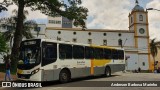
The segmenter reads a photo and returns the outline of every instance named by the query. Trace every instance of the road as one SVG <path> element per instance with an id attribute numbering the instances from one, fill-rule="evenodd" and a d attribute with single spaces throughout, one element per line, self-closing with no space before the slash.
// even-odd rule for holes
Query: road
<path id="1" fill-rule="evenodd" d="M 73 80 L 69 83 L 65 84 L 61 84 L 57 82 L 47 83 L 46 83 L 44 87 L 40 88 L 19 88 L 19 90 L 50 90 L 108 90 L 106 89 L 111 90 L 116 90 L 114 89 L 119 90 L 150 90 L 154 89 L 155 90 L 159 90 L 160 88 L 160 87 L 120 87 L 122 86 L 118 87 L 114 87 L 112 86 L 111 88 L 111 83 L 115 83 L 113 84 L 120 83 L 125 83 L 132 82 L 141 81 L 145 82 L 150 81 L 159 81 L 160 83 L 160 74 L 152 73 L 125 73 L 119 72 L 114 74 L 110 77 L 91 77 L 76 79 Z M 12 88 L 0 88 L 0 90 L 9 90 Z M 141 82 L 137 82 L 139 83 Z M 15 89 L 17 90 L 17 88 Z M 124 82 L 121 82 L 122 81 Z"/>

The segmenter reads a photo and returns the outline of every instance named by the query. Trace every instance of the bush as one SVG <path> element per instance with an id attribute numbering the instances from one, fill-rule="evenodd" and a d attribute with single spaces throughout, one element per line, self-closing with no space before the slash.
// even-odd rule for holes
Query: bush
<path id="1" fill-rule="evenodd" d="M 0 72 L 6 73 L 5 72 L 5 64 L 0 64 Z M 12 70 L 12 67 L 11 69 L 11 74 L 15 74 L 14 75 L 16 74 L 16 70 Z"/>
<path id="2" fill-rule="evenodd" d="M 0 64 L 0 72 L 5 72 L 5 64 Z"/>

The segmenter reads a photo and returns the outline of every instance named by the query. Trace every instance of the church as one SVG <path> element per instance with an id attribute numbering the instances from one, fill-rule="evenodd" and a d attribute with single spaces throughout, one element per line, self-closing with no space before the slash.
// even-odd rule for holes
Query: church
<path id="1" fill-rule="evenodd" d="M 126 61 L 126 70 L 136 70 L 140 67 L 143 70 L 151 70 L 153 69 L 153 65 L 151 64 L 150 55 L 149 39 L 148 16 L 148 12 L 144 8 L 139 5 L 138 1 L 136 1 L 136 5 L 135 6 L 129 14 L 129 30 L 118 30 L 98 29 L 89 29 L 83 30 L 79 27 L 75 27 L 73 26 L 73 22 L 69 20 L 64 17 L 59 16 L 53 17 L 48 17 L 48 24 L 46 25 L 45 34 L 45 38 L 53 39 L 61 41 L 73 42 L 78 43 L 90 44 L 108 46 L 120 48 L 124 48 L 124 49 L 126 53 L 127 60 Z"/>
<path id="2" fill-rule="evenodd" d="M 39 24 L 37 29 L 31 31 L 34 36 L 40 38 L 45 38 L 52 39 L 60 41 L 72 42 L 79 43 L 89 44 L 96 45 L 107 46 L 119 48 L 123 48 L 125 51 L 125 56 L 127 57 L 126 64 L 126 70 L 137 70 L 139 67 L 142 70 L 148 71 L 149 70 L 153 70 L 153 61 L 151 60 L 149 40 L 149 31 L 148 14 L 147 10 L 140 6 L 137 0 L 136 1 L 136 3 L 134 7 L 131 11 L 128 16 L 128 21 L 125 22 L 128 22 L 129 20 L 129 26 L 128 24 L 129 29 L 127 30 L 119 30 L 99 29 L 90 29 L 82 30 L 82 28 L 80 27 L 76 27 L 73 25 L 73 21 L 67 19 L 67 18 L 61 16 L 49 17 L 48 15 L 48 21 L 47 25 L 43 24 Z M 40 31 L 38 37 L 36 31 L 36 30 Z"/>

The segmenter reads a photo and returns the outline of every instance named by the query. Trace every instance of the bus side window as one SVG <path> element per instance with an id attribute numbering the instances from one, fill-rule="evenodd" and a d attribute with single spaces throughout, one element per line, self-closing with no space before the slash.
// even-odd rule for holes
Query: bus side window
<path id="1" fill-rule="evenodd" d="M 110 49 L 104 49 L 104 58 L 107 59 L 111 59 L 112 58 L 112 54 Z"/>
<path id="2" fill-rule="evenodd" d="M 59 44 L 59 59 L 63 59 L 61 60 L 68 59 L 72 59 L 72 45 L 63 44 Z"/>
<path id="3" fill-rule="evenodd" d="M 119 56 L 117 57 L 122 60 L 124 59 L 124 51 L 123 50 L 119 50 L 118 53 Z"/>
<path id="4" fill-rule="evenodd" d="M 42 66 L 55 62 L 57 59 L 57 44 L 53 43 L 51 43 L 43 42 L 43 50 L 42 57 L 43 55 L 42 62 Z"/>
<path id="5" fill-rule="evenodd" d="M 73 48 L 73 58 L 76 59 L 84 59 L 84 48 L 85 47 L 81 46 L 74 45 Z"/>
<path id="6" fill-rule="evenodd" d="M 95 59 L 104 59 L 103 54 L 103 49 L 101 48 L 94 48 Z"/>
<path id="7" fill-rule="evenodd" d="M 114 59 L 118 59 L 118 51 L 113 49 L 112 50 L 112 58 Z"/>
<path id="8" fill-rule="evenodd" d="M 88 59 L 94 59 L 94 48 L 90 47 L 85 47 L 85 58 Z"/>
<path id="9" fill-rule="evenodd" d="M 57 57 L 55 50 L 56 50 L 55 47 L 49 46 L 51 47 L 46 47 L 45 50 L 45 54 L 44 54 L 46 59 L 56 59 L 57 58 L 56 55 Z"/>
<path id="10" fill-rule="evenodd" d="M 66 59 L 66 52 L 61 48 L 59 48 L 59 58 L 63 60 L 64 59 Z"/>

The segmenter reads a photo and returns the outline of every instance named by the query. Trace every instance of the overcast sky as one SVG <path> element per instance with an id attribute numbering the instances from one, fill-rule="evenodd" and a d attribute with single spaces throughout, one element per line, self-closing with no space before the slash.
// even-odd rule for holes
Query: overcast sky
<path id="1" fill-rule="evenodd" d="M 87 24 L 87 28 L 92 29 L 90 28 L 99 29 L 107 29 L 128 30 L 128 21 L 129 23 L 128 16 L 129 14 L 135 5 L 135 0 L 82 0 L 82 5 L 88 8 L 89 11 L 88 16 Z M 148 11 L 149 17 L 149 22 L 150 38 L 157 38 L 157 40 L 160 40 L 160 11 Z M 160 0 L 139 0 L 139 5 L 140 5 L 145 8 L 143 9 L 150 8 L 160 9 Z M 47 16 L 42 14 L 38 11 L 31 12 L 29 9 L 29 8 L 26 9 L 30 11 L 28 18 L 29 19 L 33 19 L 37 21 L 39 22 L 37 23 L 47 23 Z M 15 6 L 10 6 L 8 12 L 4 12 L 0 13 L 0 17 L 6 17 L 11 15 L 14 8 L 18 8 Z M 0 0 L 0 1 L 4 1 L 2 0 Z"/>

